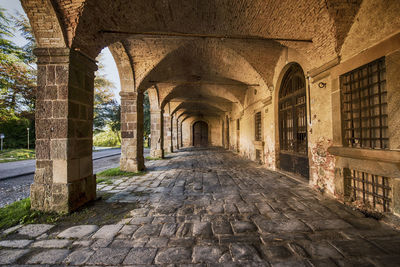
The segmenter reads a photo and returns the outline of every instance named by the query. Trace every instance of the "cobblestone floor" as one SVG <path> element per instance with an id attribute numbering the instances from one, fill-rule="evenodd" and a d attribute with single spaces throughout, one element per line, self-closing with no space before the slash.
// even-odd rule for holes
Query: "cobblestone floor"
<path id="1" fill-rule="evenodd" d="M 400 233 L 389 227 L 322 196 L 305 185 L 277 173 L 269 171 L 221 149 L 189 150 L 172 154 L 168 160 L 152 161 L 147 163 L 150 171 L 145 176 L 119 179 L 112 185 L 99 186 L 99 190 L 114 194 L 108 201 L 139 202 L 141 207 L 132 211 L 129 218 L 123 219 L 119 224 L 101 226 L 93 225 L 79 225 L 58 231 L 52 231 L 53 225 L 29 225 L 9 230 L 15 231 L 13 240 L 3 238 L 0 242 L 0 265 L 67 265 L 71 266 L 116 265 L 142 266 L 146 265 L 189 266 L 400 266 Z"/>

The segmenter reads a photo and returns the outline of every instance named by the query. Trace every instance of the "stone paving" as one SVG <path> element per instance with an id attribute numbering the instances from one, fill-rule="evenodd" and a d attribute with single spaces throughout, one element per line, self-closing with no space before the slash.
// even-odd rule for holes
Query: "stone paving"
<path id="1" fill-rule="evenodd" d="M 111 185 L 99 185 L 98 190 L 114 194 L 107 200 L 113 202 L 139 202 L 140 208 L 130 211 L 130 216 L 113 225 L 79 225 L 58 231 L 52 231 L 54 225 L 33 225 L 19 226 L 6 230 L 3 234 L 12 233 L 13 239 L 9 241 L 5 235 L 0 241 L 0 265 L 16 266 L 20 265 L 119 266 L 149 266 L 153 265 L 174 266 L 400 266 L 400 233 L 386 225 L 324 197 L 304 184 L 278 173 L 272 172 L 222 149 L 187 150 L 172 154 L 168 160 L 152 161 L 147 163 L 149 171 L 145 176 L 120 178 Z"/>

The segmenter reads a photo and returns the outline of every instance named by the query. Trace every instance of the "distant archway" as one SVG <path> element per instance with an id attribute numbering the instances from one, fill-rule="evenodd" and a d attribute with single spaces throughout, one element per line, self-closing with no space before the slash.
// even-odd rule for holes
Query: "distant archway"
<path id="1" fill-rule="evenodd" d="M 193 134 L 193 146 L 196 147 L 204 147 L 208 146 L 208 125 L 206 122 L 202 121 L 198 121 L 193 124 L 192 136 Z"/>

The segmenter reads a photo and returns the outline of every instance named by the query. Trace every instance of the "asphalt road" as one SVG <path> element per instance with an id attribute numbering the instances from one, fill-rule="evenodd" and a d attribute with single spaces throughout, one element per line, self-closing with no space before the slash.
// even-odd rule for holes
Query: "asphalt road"
<path id="1" fill-rule="evenodd" d="M 24 161 L 5 163 L 0 163 L 0 207 L 10 204 L 18 200 L 29 197 L 30 187 L 33 181 L 33 174 L 30 174 L 13 178 L 3 178 L 9 176 L 21 174 L 28 172 L 34 172 L 35 166 L 35 160 Z M 120 158 L 120 149 L 111 149 L 93 153 L 93 172 L 97 173 L 110 168 L 118 167 Z M 144 149 L 144 155 L 145 157 L 149 156 L 149 149 Z"/>
<path id="2" fill-rule="evenodd" d="M 19 161 L 4 163 L 0 163 L 0 180 L 9 177 L 18 176 L 24 174 L 32 174 L 35 170 L 35 160 L 25 160 L 23 161 Z M 95 160 L 99 158 L 105 157 L 113 155 L 119 155 L 121 151 L 119 148 L 115 148 L 117 149 L 107 149 L 99 151 L 93 152 L 93 160 Z"/>

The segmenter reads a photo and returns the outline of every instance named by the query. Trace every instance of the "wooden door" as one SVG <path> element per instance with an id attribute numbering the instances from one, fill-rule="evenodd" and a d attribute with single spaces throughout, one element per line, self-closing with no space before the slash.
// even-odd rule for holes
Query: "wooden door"
<path id="1" fill-rule="evenodd" d="M 197 121 L 193 126 L 193 146 L 198 147 L 204 147 L 208 146 L 208 124 L 202 121 Z"/>

